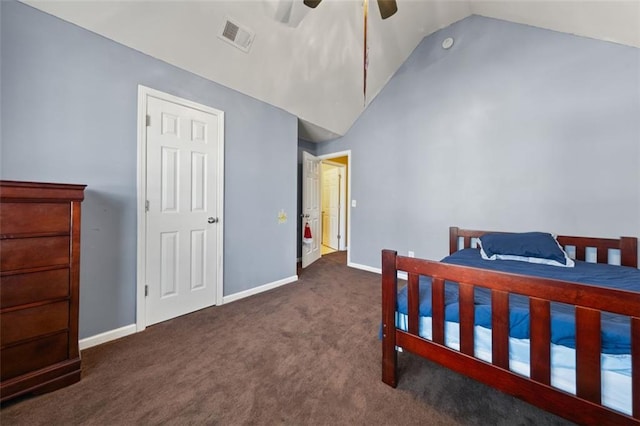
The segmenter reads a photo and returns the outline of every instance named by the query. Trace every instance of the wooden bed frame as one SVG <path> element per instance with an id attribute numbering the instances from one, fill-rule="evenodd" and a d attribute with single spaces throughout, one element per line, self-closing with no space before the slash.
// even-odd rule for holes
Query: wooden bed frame
<path id="1" fill-rule="evenodd" d="M 585 424 L 640 424 L 640 293 L 611 289 L 568 282 L 492 271 L 400 256 L 392 250 L 382 250 L 382 306 L 383 328 L 382 351 L 382 381 L 395 388 L 397 384 L 397 347 L 416 354 L 572 421 Z M 632 417 L 601 405 L 600 340 L 600 324 L 601 310 L 631 316 L 632 362 Z M 576 396 L 550 386 L 550 301 L 576 305 Z M 509 328 L 508 314 L 509 293 L 517 288 L 517 293 L 530 297 L 531 339 L 531 378 L 525 377 L 509 371 L 509 352 L 508 348 Z M 584 260 L 587 247 L 597 248 L 597 263 L 607 263 L 608 249 L 619 249 L 622 266 L 638 267 L 637 237 L 611 239 L 557 236 L 561 246 L 575 246 L 576 259 Z M 490 288 L 492 296 L 492 363 L 474 358 L 474 286 Z M 444 345 L 444 280 L 459 282 L 460 324 L 460 352 Z M 418 337 L 418 283 L 420 274 L 432 277 L 433 341 Z M 408 332 L 396 328 L 397 277 L 399 270 L 408 273 Z M 462 248 L 471 247 L 471 239 L 479 237 L 490 231 L 466 230 L 450 227 L 450 253 L 457 251 L 459 242 L 463 242 Z"/>

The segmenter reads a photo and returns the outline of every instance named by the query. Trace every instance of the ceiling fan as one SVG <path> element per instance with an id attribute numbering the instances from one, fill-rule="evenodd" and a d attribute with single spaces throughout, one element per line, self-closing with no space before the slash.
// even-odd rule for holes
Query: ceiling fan
<path id="1" fill-rule="evenodd" d="M 367 95 L 366 97 L 367 81 L 368 55 L 367 38 L 368 8 L 369 0 L 363 0 L 364 22 L 364 38 L 363 61 L 363 89 L 364 103 L 366 107 Z M 388 18 L 395 14 L 398 9 L 396 0 L 377 0 L 377 2 L 381 17 L 383 20 Z M 303 0 L 303 4 L 308 7 L 314 9 L 319 6 L 322 0 Z"/>
<path id="2" fill-rule="evenodd" d="M 377 0 L 378 6 L 382 19 L 386 19 L 393 15 L 397 12 L 397 5 L 396 0 Z M 303 3 L 307 6 L 313 9 L 317 7 L 323 0 L 303 0 Z"/>

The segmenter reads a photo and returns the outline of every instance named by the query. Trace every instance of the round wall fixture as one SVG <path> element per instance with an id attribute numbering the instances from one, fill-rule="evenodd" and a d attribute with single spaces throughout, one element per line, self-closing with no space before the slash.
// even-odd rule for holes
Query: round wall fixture
<path id="1" fill-rule="evenodd" d="M 452 47 L 454 43 L 454 39 L 451 37 L 447 37 L 449 38 L 444 39 L 442 43 L 442 48 L 444 49 L 448 49 Z"/>

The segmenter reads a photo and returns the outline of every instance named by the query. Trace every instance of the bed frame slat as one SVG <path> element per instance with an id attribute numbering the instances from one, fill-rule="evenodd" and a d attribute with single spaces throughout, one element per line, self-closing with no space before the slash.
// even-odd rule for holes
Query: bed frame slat
<path id="1" fill-rule="evenodd" d="M 440 344 L 444 344 L 445 338 L 444 330 L 445 320 L 445 313 L 444 302 L 445 298 L 444 285 L 444 280 L 435 277 L 432 281 L 432 308 L 433 312 L 432 319 L 432 337 L 434 342 Z"/>
<path id="2" fill-rule="evenodd" d="M 601 354 L 601 316 L 600 311 L 578 306 L 575 313 L 576 329 L 576 392 L 578 396 L 598 404 L 601 403 L 601 364 L 600 360 Z"/>
<path id="3" fill-rule="evenodd" d="M 471 356 L 474 356 L 474 324 L 475 316 L 474 293 L 474 286 L 469 284 L 459 283 L 459 292 L 460 340 L 460 344 L 461 352 Z"/>
<path id="4" fill-rule="evenodd" d="M 408 329 L 410 333 L 418 335 L 419 331 L 419 276 L 413 273 L 409 273 L 408 276 Z"/>
<path id="5" fill-rule="evenodd" d="M 492 364 L 505 369 L 509 368 L 509 304 L 509 295 L 506 291 L 491 291 L 492 303 Z"/>
<path id="6" fill-rule="evenodd" d="M 530 304 L 530 349 L 531 379 L 550 386 L 550 377 L 551 371 L 550 366 L 551 362 L 550 349 L 551 334 L 550 317 L 550 302 L 546 300 L 537 298 L 531 297 L 529 302 Z"/>
<path id="7" fill-rule="evenodd" d="M 606 248 L 597 248 L 597 263 L 601 263 L 606 264 L 608 263 L 608 249 Z"/>

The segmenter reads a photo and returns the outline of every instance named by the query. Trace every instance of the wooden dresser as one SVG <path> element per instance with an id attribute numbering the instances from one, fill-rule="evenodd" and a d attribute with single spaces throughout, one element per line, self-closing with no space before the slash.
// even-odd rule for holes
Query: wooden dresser
<path id="1" fill-rule="evenodd" d="M 0 397 L 2 401 L 27 393 L 44 393 L 79 381 L 81 373 L 78 341 L 80 229 L 81 207 L 85 185 L 0 181 Z"/>

